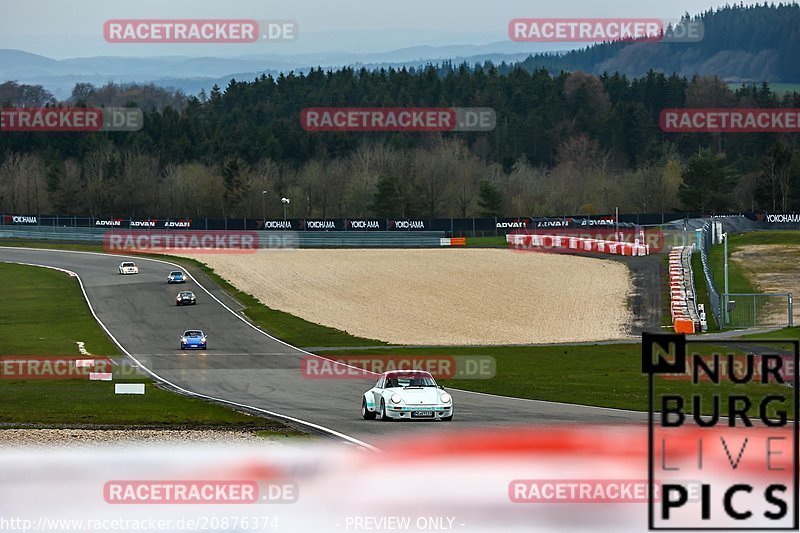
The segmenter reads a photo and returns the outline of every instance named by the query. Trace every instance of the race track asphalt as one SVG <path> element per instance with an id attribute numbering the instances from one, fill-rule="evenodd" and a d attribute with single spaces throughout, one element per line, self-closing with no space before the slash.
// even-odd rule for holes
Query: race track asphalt
<path id="1" fill-rule="evenodd" d="M 126 352 L 159 377 L 184 390 L 294 419 L 291 423 L 299 426 L 316 425 L 316 431 L 336 434 L 345 440 L 373 445 L 396 435 L 435 431 L 439 432 L 488 427 L 595 423 L 604 424 L 646 423 L 645 413 L 495 396 L 451 389 L 456 413 L 452 422 L 409 422 L 397 423 L 361 420 L 360 396 L 374 384 L 374 379 L 307 379 L 301 373 L 301 362 L 308 354 L 273 338 L 256 329 L 222 303 L 226 298 L 222 290 L 204 281 L 202 287 L 194 280 L 178 285 L 167 285 L 166 274 L 175 267 L 156 260 L 134 258 L 141 272 L 137 275 L 121 276 L 117 271 L 121 256 L 73 252 L 0 247 L 0 261 L 44 265 L 65 269 L 78 274 L 97 317 Z M 183 352 L 179 350 L 179 334 L 190 328 L 203 329 L 208 335 L 208 351 Z M 175 294 L 183 289 L 195 291 L 197 306 L 175 306 Z"/>

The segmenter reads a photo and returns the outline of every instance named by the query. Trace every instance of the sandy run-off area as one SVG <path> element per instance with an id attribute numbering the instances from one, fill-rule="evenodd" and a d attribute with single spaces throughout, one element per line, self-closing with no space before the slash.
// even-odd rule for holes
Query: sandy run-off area
<path id="1" fill-rule="evenodd" d="M 731 256 L 731 261 L 739 263 L 744 269 L 751 282 L 756 286 L 758 291 L 768 293 L 784 293 L 791 292 L 795 300 L 800 293 L 800 245 L 749 245 L 740 247 Z M 775 299 L 767 309 L 771 319 L 777 323 L 786 319 L 786 299 Z M 800 323 L 800 305 L 794 304 L 793 309 L 793 319 L 794 325 Z"/>
<path id="2" fill-rule="evenodd" d="M 548 343 L 626 338 L 631 320 L 626 300 L 632 289 L 627 266 L 618 262 L 587 257 L 515 252 L 502 249 L 370 249 L 346 250 L 297 249 L 292 250 L 262 250 L 254 254 L 230 255 L 190 255 L 208 265 L 238 288 L 253 295 L 269 307 L 290 313 L 312 322 L 343 330 L 353 335 L 402 345 L 451 345 Z"/>

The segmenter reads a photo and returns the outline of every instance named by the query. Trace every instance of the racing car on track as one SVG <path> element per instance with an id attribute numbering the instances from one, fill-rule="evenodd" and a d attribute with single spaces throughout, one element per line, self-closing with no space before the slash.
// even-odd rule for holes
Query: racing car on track
<path id="1" fill-rule="evenodd" d="M 196 297 L 192 291 L 182 291 L 177 294 L 176 301 L 176 306 L 187 305 L 196 305 Z"/>
<path id="2" fill-rule="evenodd" d="M 134 262 L 123 262 L 119 265 L 118 270 L 119 274 L 125 275 L 126 274 L 138 274 L 139 272 L 138 268 Z"/>
<path id="3" fill-rule="evenodd" d="M 361 412 L 363 419 L 370 420 L 377 418 L 381 420 L 434 420 L 451 421 L 453 417 L 453 399 L 435 380 L 429 372 L 414 370 L 394 370 L 382 373 L 374 387 L 365 393 L 362 398 Z"/>
<path id="4" fill-rule="evenodd" d="M 181 271 L 173 271 L 168 274 L 167 281 L 168 284 L 175 283 L 186 283 L 186 275 Z"/>
<path id="5" fill-rule="evenodd" d="M 180 342 L 180 350 L 191 349 L 201 349 L 205 350 L 207 347 L 207 338 L 203 331 L 199 330 L 186 330 L 181 337 Z"/>

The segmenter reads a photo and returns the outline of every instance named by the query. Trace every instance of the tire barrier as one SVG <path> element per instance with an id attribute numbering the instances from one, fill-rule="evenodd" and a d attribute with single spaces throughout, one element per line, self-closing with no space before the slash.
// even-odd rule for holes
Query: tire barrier
<path id="1" fill-rule="evenodd" d="M 506 234 L 506 241 L 513 250 L 558 251 L 566 251 L 593 252 L 629 256 L 644 256 L 650 254 L 650 245 L 603 240 L 581 237 L 569 236 L 530 234 Z"/>
<path id="2" fill-rule="evenodd" d="M 689 246 L 672 247 L 669 256 L 668 270 L 669 274 L 670 305 L 673 327 L 676 333 L 693 334 L 699 331 L 707 331 L 707 325 L 705 312 L 700 312 L 697 305 L 691 265 L 691 256 L 693 248 Z"/>

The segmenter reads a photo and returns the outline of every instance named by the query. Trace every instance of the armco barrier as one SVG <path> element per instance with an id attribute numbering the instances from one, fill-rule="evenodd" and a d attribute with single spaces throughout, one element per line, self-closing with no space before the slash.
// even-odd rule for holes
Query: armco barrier
<path id="1" fill-rule="evenodd" d="M 530 234 L 506 234 L 506 241 L 512 249 L 521 250 L 552 250 L 593 252 L 629 256 L 639 256 L 650 255 L 650 245 L 594 239 L 574 236 L 569 236 Z"/>
<path id="2" fill-rule="evenodd" d="M 698 331 L 707 331 L 707 326 L 705 313 L 698 310 L 691 266 L 692 246 L 678 246 L 672 248 L 669 254 L 669 264 L 670 306 L 673 326 L 676 333 L 692 334 Z"/>
<path id="3" fill-rule="evenodd" d="M 0 213 L 0 226 L 37 226 L 45 228 L 126 229 L 231 231 L 356 231 L 361 232 L 384 231 L 428 231 L 443 232 L 449 237 L 497 236 L 520 230 L 538 231 L 565 228 L 598 232 L 613 233 L 620 230 L 631 231 L 641 225 L 662 225 L 674 220 L 687 218 L 691 214 L 668 214 L 620 215 L 618 220 L 614 215 L 599 215 L 537 216 L 462 218 L 432 218 L 422 217 L 400 218 L 383 218 L 364 216 L 357 218 L 294 218 L 282 219 L 242 218 L 168 217 L 164 215 L 154 218 L 104 214 L 100 216 L 78 215 L 58 215 L 18 213 Z M 597 236 L 602 239 L 617 240 L 623 239 Z M 655 248 L 659 246 L 653 242 L 647 241 Z"/>
<path id="4" fill-rule="evenodd" d="M 421 231 L 409 232 L 316 232 L 267 231 L 257 231 L 259 239 L 258 247 L 275 249 L 286 248 L 342 248 L 393 247 L 402 248 L 458 246 L 449 239 L 444 239 L 444 232 L 425 232 Z M 0 238 L 14 238 L 28 240 L 43 240 L 85 242 L 102 244 L 105 235 L 110 230 L 99 228 L 64 228 L 8 226 L 0 226 Z M 138 230 L 125 230 L 132 233 Z M 144 233 L 148 230 L 140 230 Z"/>
<path id="5" fill-rule="evenodd" d="M 711 311 L 719 328 L 724 327 L 723 323 L 722 306 L 722 297 L 715 284 L 709 258 L 709 252 L 713 242 L 712 221 L 705 221 L 702 226 L 698 243 L 701 256 L 701 262 L 705 279 Z"/>

